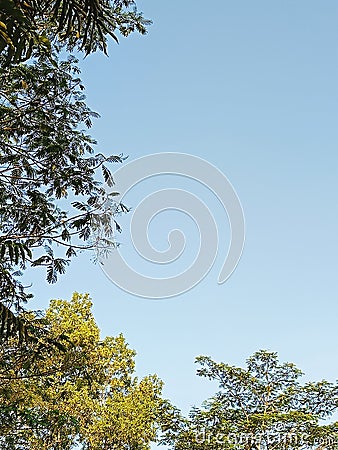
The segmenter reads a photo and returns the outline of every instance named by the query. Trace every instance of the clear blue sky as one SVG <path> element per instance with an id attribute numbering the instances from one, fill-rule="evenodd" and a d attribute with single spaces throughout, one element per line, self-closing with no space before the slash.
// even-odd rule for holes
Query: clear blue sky
<path id="1" fill-rule="evenodd" d="M 278 351 L 282 360 L 294 361 L 312 379 L 337 379 L 338 252 L 337 165 L 338 4 L 336 0 L 294 0 L 184 1 L 143 0 L 139 6 L 154 23 L 147 36 L 122 39 L 119 46 L 111 43 L 108 58 L 94 54 L 81 63 L 89 104 L 102 115 L 91 131 L 106 154 L 123 152 L 133 159 L 148 154 L 167 151 L 192 153 L 210 161 L 227 175 L 240 197 L 246 217 L 246 244 L 240 264 L 228 282 L 221 286 L 215 282 L 223 259 L 220 253 L 213 269 L 203 282 L 189 292 L 174 299 L 155 301 L 133 297 L 114 286 L 86 255 L 81 256 L 55 286 L 48 286 L 39 276 L 34 276 L 35 301 L 30 306 L 44 308 L 50 298 L 70 298 L 72 291 L 89 292 L 93 298 L 95 315 L 103 335 L 123 332 L 131 346 L 138 351 L 137 366 L 140 375 L 156 372 L 165 382 L 165 394 L 186 412 L 193 404 L 197 404 L 214 392 L 216 387 L 195 376 L 194 357 L 203 353 L 232 364 L 242 364 L 249 355 L 260 348 Z M 164 224 L 181 223 L 182 217 L 167 217 L 153 226 L 152 237 L 161 246 Z M 223 240 L 227 235 L 227 223 L 212 196 L 203 192 L 223 229 Z M 140 188 L 134 196 L 143 197 L 146 188 Z M 154 182 L 146 187 L 156 187 Z"/>

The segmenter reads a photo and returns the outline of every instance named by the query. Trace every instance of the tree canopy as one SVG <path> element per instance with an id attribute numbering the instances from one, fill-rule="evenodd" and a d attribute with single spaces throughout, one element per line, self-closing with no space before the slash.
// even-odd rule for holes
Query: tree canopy
<path id="1" fill-rule="evenodd" d="M 107 196 L 102 186 L 103 180 L 111 186 L 113 181 L 108 164 L 123 162 L 123 154 L 108 155 L 109 148 L 95 153 L 95 141 L 86 130 L 91 127 L 92 121 L 98 114 L 90 110 L 85 101 L 84 87 L 79 76 L 78 60 L 69 52 L 81 49 L 87 54 L 98 49 L 105 52 L 107 36 L 111 36 L 117 41 L 116 31 L 125 36 L 136 30 L 144 35 L 148 23 L 137 10 L 133 0 L 99 1 L 87 0 L 81 3 L 61 0 L 32 0 L 22 1 L 4 0 L 0 6 L 0 339 L 17 332 L 27 336 L 24 326 L 16 316 L 31 295 L 18 279 L 27 267 L 46 266 L 48 282 L 54 283 L 79 250 L 94 249 L 99 253 L 115 246 L 114 233 L 120 229 L 115 216 L 129 209 L 114 201 L 114 193 Z"/>
<path id="2" fill-rule="evenodd" d="M 41 327 L 48 328 L 49 336 L 60 342 L 60 337 L 64 336 L 62 349 L 55 346 L 47 345 L 41 337 L 38 342 L 19 343 L 17 338 L 11 338 L 0 348 L 0 447 L 4 450 L 24 449 L 45 450 L 64 450 L 76 448 L 96 450 L 106 450 L 115 448 L 131 450 L 144 450 L 149 448 L 150 442 L 155 440 L 159 425 L 158 420 L 163 404 L 161 398 L 162 382 L 154 375 L 148 376 L 140 380 L 134 375 L 135 365 L 135 352 L 129 348 L 123 336 L 100 338 L 100 334 L 91 310 L 92 304 L 89 296 L 75 293 L 70 301 L 52 300 L 46 313 L 41 317 L 28 313 L 26 319 Z"/>
<path id="3" fill-rule="evenodd" d="M 75 57 L 70 57 L 64 61 L 51 61 L 42 56 L 31 63 L 17 65 L 0 69 L 0 251 L 1 255 L 0 272 L 0 296 L 2 303 L 19 311 L 22 305 L 30 296 L 18 280 L 17 275 L 27 267 L 46 266 L 48 282 L 56 282 L 58 274 L 64 273 L 66 266 L 78 250 L 93 248 L 102 249 L 106 246 L 114 246 L 113 235 L 116 225 L 115 216 L 126 209 L 123 205 L 115 204 L 113 195 L 107 196 L 97 175 L 97 170 L 101 170 L 104 180 L 112 186 L 113 182 L 107 163 L 122 162 L 122 155 L 106 156 L 101 153 L 94 154 L 95 141 L 85 131 L 91 124 L 92 117 L 98 116 L 85 105 L 84 87 L 78 77 L 79 71 Z M 54 253 L 54 246 L 59 246 L 59 258 Z"/>
<path id="4" fill-rule="evenodd" d="M 2 0 L 0 7 L 0 52 L 5 58 L 6 64 L 11 64 L 26 60 L 34 56 L 36 50 L 42 51 L 46 54 L 50 54 L 53 44 L 57 41 L 66 47 L 68 51 L 81 50 L 88 54 L 98 49 L 107 53 L 107 37 L 111 37 L 118 42 L 117 33 L 126 36 L 135 31 L 145 35 L 146 28 L 151 22 L 143 17 L 142 13 L 138 12 L 134 0 L 83 0 L 79 2 L 71 0 Z"/>
<path id="5" fill-rule="evenodd" d="M 300 383 L 301 372 L 293 363 L 280 363 L 276 352 L 258 351 L 247 360 L 247 369 L 216 362 L 209 357 L 201 356 L 196 360 L 200 365 L 198 375 L 218 383 L 220 390 L 200 408 L 193 408 L 188 418 L 180 417 L 177 410 L 175 415 L 176 421 L 169 428 L 163 441 L 176 450 L 190 448 L 196 450 L 229 449 L 257 450 L 262 449 L 271 450 L 317 448 L 335 448 L 338 437 L 338 423 L 325 423 L 338 409 L 338 384 L 325 381 Z"/>

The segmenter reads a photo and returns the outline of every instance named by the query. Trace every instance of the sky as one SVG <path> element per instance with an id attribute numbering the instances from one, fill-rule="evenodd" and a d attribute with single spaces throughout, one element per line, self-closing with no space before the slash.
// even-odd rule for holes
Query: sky
<path id="1" fill-rule="evenodd" d="M 108 155 L 122 153 L 129 156 L 129 161 L 158 152 L 181 152 L 195 155 L 210 162 L 225 174 L 236 190 L 245 214 L 246 238 L 243 254 L 236 270 L 225 284 L 217 284 L 218 274 L 226 255 L 229 238 L 229 226 L 226 214 L 210 191 L 188 180 L 173 176 L 156 177 L 137 186 L 126 200 L 132 207 L 152 191 L 174 185 L 200 196 L 211 210 L 219 227 L 220 243 L 214 266 L 201 283 L 186 293 L 169 299 L 153 300 L 133 296 L 115 286 L 87 254 L 80 255 L 56 285 L 47 285 L 41 272 L 33 275 L 34 308 L 45 308 L 51 298 L 69 299 L 73 291 L 89 292 L 93 300 L 95 317 L 103 336 L 123 333 L 131 347 L 137 351 L 137 372 L 140 377 L 155 372 L 165 382 L 164 392 L 184 413 L 216 392 L 217 386 L 196 376 L 195 356 L 208 355 L 216 360 L 243 366 L 246 358 L 259 349 L 278 351 L 281 361 L 292 361 L 306 373 L 305 380 L 338 379 L 337 342 L 338 329 L 337 262 L 338 247 L 337 172 L 338 158 L 337 154 L 338 4 L 336 0 L 321 2 L 310 0 L 251 0 L 203 2 L 199 0 L 169 1 L 142 0 L 137 5 L 153 23 L 147 36 L 133 36 L 109 45 L 109 58 L 97 53 L 80 62 L 89 105 L 101 114 L 90 132 L 98 140 L 98 149 Z M 173 227 L 186 229 L 187 252 L 174 268 L 179 270 L 190 261 L 198 243 L 196 227 L 187 216 L 177 211 L 165 211 L 154 220 L 150 228 L 150 241 L 161 250 L 167 247 L 166 236 Z M 173 267 L 149 267 L 144 260 L 133 257 L 128 238 L 128 225 L 130 217 L 121 217 L 123 232 L 119 238 L 136 268 L 150 274 L 172 276 Z"/>

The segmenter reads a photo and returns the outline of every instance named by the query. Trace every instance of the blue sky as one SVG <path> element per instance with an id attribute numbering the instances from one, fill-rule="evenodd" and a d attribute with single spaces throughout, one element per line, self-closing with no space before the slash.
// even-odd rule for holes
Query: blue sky
<path id="1" fill-rule="evenodd" d="M 35 300 L 30 306 L 44 308 L 50 298 L 70 298 L 72 291 L 89 292 L 93 298 L 95 317 L 104 335 L 122 332 L 131 346 L 137 350 L 138 374 L 157 373 L 165 382 L 165 395 L 186 412 L 214 392 L 216 387 L 195 376 L 194 358 L 202 353 L 232 364 L 242 364 L 249 355 L 261 348 L 278 351 L 282 360 L 294 361 L 310 379 L 336 379 L 338 371 L 337 352 L 337 257 L 338 251 L 337 164 L 338 3 L 334 0 L 234 1 L 218 0 L 208 4 L 198 0 L 171 2 L 145 0 L 137 4 L 153 22 L 146 37 L 133 36 L 109 47 L 109 58 L 96 54 L 81 62 L 88 102 L 102 116 L 94 125 L 92 133 L 99 142 L 99 149 L 107 154 L 124 152 L 131 159 L 158 152 L 181 152 L 194 154 L 209 161 L 226 174 L 240 196 L 246 219 L 246 243 L 240 264 L 230 279 L 221 286 L 217 284 L 217 276 L 227 249 L 228 228 L 226 216 L 210 193 L 191 185 L 192 192 L 205 198 L 222 231 L 219 255 L 209 275 L 194 289 L 178 297 L 157 301 L 133 297 L 113 285 L 87 255 L 81 255 L 55 286 L 48 286 L 40 276 L 34 275 Z M 161 248 L 171 225 L 180 224 L 190 230 L 194 227 L 178 214 L 170 217 L 169 212 L 152 225 L 151 238 Z M 131 205 L 152 190 L 171 182 L 155 178 L 136 190 L 128 200 Z M 128 215 L 121 219 L 125 232 L 120 238 L 127 241 Z M 187 180 L 181 180 L 183 188 L 188 188 Z M 192 231 L 192 246 L 191 253 L 196 240 Z"/>

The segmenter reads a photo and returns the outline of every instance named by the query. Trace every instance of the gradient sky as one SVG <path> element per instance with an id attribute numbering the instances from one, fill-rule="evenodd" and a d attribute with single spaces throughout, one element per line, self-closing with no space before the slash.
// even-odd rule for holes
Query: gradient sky
<path id="1" fill-rule="evenodd" d="M 44 308 L 50 298 L 70 298 L 73 291 L 90 293 L 94 302 L 94 313 L 103 335 L 123 333 L 132 348 L 137 350 L 137 371 L 140 376 L 156 372 L 165 382 L 164 394 L 185 412 L 216 391 L 216 386 L 196 376 L 194 358 L 202 353 L 232 364 L 242 364 L 249 355 L 261 348 L 278 351 L 282 360 L 295 362 L 306 374 L 307 379 L 338 379 L 337 342 L 338 329 L 337 262 L 338 247 L 337 164 L 338 4 L 336 0 L 295 0 L 185 1 L 142 0 L 137 5 L 153 22 L 146 37 L 133 36 L 109 47 L 109 59 L 97 53 L 80 62 L 89 105 L 103 116 L 94 125 L 92 133 L 98 141 L 100 150 L 107 154 L 123 153 L 134 159 L 147 154 L 170 151 L 190 153 L 208 160 L 225 173 L 240 196 L 246 219 L 246 243 L 240 264 L 230 279 L 223 285 L 217 285 L 218 273 L 226 254 L 228 226 L 226 216 L 210 193 L 192 185 L 191 192 L 204 196 L 220 227 L 222 239 L 214 268 L 199 285 L 187 293 L 171 299 L 157 301 L 133 297 L 114 286 L 87 255 L 81 255 L 55 286 L 48 286 L 43 280 L 43 274 L 34 275 L 33 291 L 37 295 L 31 307 Z M 165 249 L 167 232 L 173 224 L 191 227 L 179 213 L 168 212 L 151 227 L 151 241 Z M 130 196 L 129 204 L 168 181 L 155 178 Z M 122 241 L 128 237 L 128 216 L 121 219 L 125 232 L 121 237 Z M 188 188 L 187 180 L 181 180 L 183 188 Z"/>

